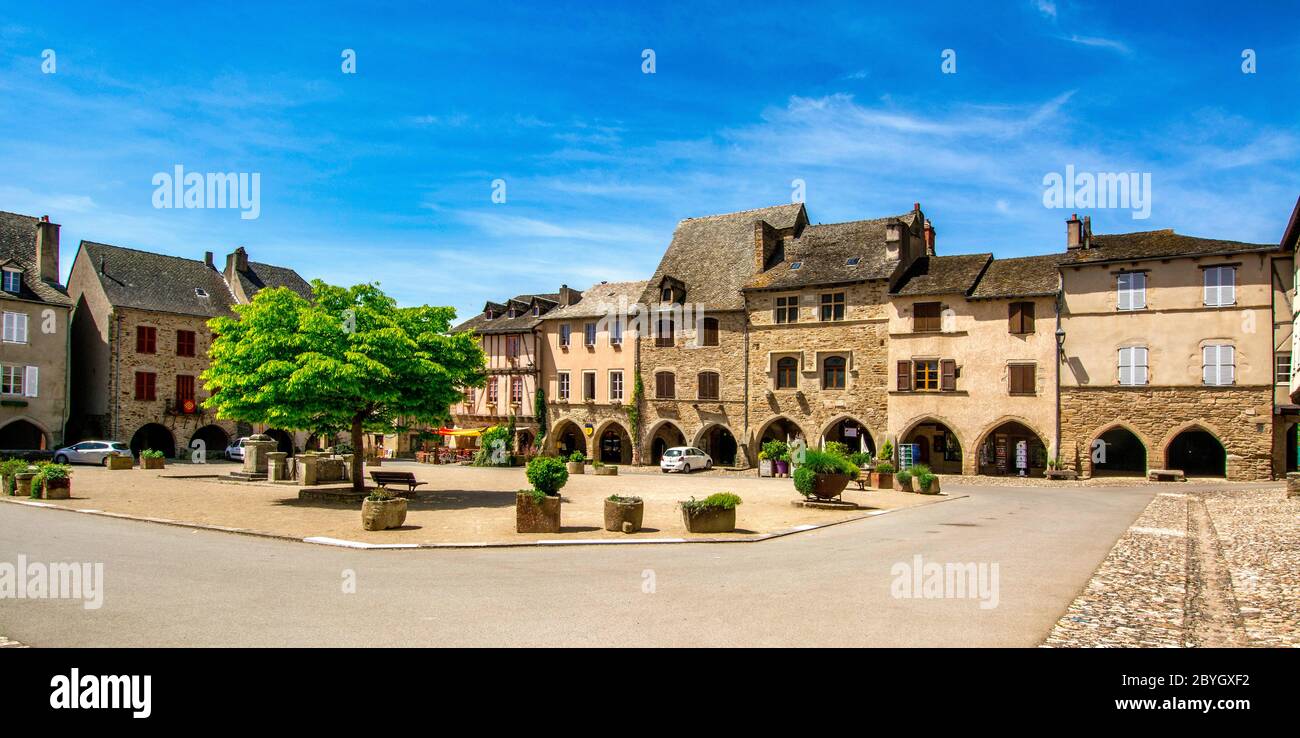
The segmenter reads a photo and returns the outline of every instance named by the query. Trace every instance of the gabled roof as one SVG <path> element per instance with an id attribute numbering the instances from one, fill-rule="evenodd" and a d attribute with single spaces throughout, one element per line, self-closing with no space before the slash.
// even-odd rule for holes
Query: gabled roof
<path id="1" fill-rule="evenodd" d="M 488 302 L 484 307 L 492 306 L 501 310 L 491 321 L 481 312 L 453 328 L 451 332 L 472 331 L 481 334 L 527 333 L 531 331 L 539 324 L 541 319 L 531 315 L 531 305 L 535 298 L 544 306 L 548 302 L 552 304 L 559 304 L 559 293 L 534 293 L 514 296 L 504 303 Z M 512 303 L 520 309 L 522 314 L 514 318 L 508 318 L 506 311 Z M 543 316 L 549 315 L 544 311 Z"/>
<path id="2" fill-rule="evenodd" d="M 968 294 L 980 279 L 992 260 L 992 253 L 940 256 L 922 256 L 911 264 L 893 294 L 903 296 L 940 295 L 945 294 Z"/>
<path id="3" fill-rule="evenodd" d="M 572 305 L 560 307 L 544 314 L 544 320 L 598 318 L 609 315 L 611 311 L 627 309 L 636 304 L 649 284 L 645 281 L 626 281 L 624 282 L 603 282 L 593 286 L 584 292 L 580 301 Z"/>
<path id="4" fill-rule="evenodd" d="M 23 271 L 21 292 L 14 296 L 19 299 L 44 302 L 59 305 L 72 305 L 63 285 L 40 279 L 36 252 L 37 218 L 30 216 L 0 211 L 0 265 L 16 266 Z"/>
<path id="5" fill-rule="evenodd" d="M 1058 265 L 1063 257 L 1059 254 L 1000 259 L 994 259 L 987 267 L 970 295 L 971 299 L 990 298 L 1050 296 L 1057 294 L 1059 287 Z"/>
<path id="6" fill-rule="evenodd" d="M 107 299 L 113 306 L 204 317 L 213 317 L 230 314 L 236 299 L 221 274 L 201 261 L 87 241 L 81 243 L 81 253 L 90 260 L 89 267 L 102 286 Z M 205 297 L 197 293 L 196 289 L 203 290 Z"/>
<path id="7" fill-rule="evenodd" d="M 744 289 L 780 289 L 890 278 L 897 265 L 897 259 L 888 259 L 886 249 L 886 226 L 895 219 L 910 227 L 917 214 L 913 211 L 902 215 L 832 224 L 808 225 L 794 238 L 785 241 L 783 260 L 762 273 L 755 275 L 745 284 Z"/>
<path id="8" fill-rule="evenodd" d="M 268 264 L 253 262 L 248 262 L 248 272 L 236 272 L 243 288 L 245 295 L 251 300 L 259 290 L 280 287 L 286 287 L 307 299 L 313 298 L 311 285 L 295 271 L 291 269 Z"/>
<path id="9" fill-rule="evenodd" d="M 745 308 L 741 290 L 754 274 L 754 224 L 761 220 L 779 230 L 794 227 L 802 218 L 806 220 L 802 203 L 796 203 L 683 220 L 677 225 L 671 242 L 639 301 L 647 305 L 659 303 L 659 295 L 654 292 L 665 276 L 682 281 L 685 288 L 685 300 L 714 309 L 739 310 Z"/>
<path id="10" fill-rule="evenodd" d="M 1102 262 L 1127 261 L 1184 256 L 1203 256 L 1261 251 L 1272 251 L 1281 248 L 1276 244 L 1262 244 L 1203 238 L 1176 234 L 1173 229 L 1167 229 L 1132 233 L 1092 235 L 1090 247 L 1068 250 L 1059 263 L 1064 266 Z"/>
<path id="11" fill-rule="evenodd" d="M 1300 198 L 1298 198 L 1283 236 L 1280 245 L 1282 248 L 1294 251 L 1300 248 Z"/>

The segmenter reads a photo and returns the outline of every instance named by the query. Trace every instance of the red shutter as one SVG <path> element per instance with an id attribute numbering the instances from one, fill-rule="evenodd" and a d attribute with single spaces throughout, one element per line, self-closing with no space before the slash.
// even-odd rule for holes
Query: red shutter
<path id="1" fill-rule="evenodd" d="M 897 361 L 897 379 L 898 391 L 908 392 L 912 390 L 911 361 Z"/>
<path id="2" fill-rule="evenodd" d="M 940 361 L 941 371 L 941 390 L 945 392 L 951 392 L 956 391 L 956 364 L 955 360 L 949 359 L 944 359 Z"/>

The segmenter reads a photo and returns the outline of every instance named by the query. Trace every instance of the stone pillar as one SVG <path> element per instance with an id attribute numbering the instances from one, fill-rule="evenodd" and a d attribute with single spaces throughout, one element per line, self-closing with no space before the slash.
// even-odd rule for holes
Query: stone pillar
<path id="1" fill-rule="evenodd" d="M 1253 481 L 1254 477 L 1244 463 L 1243 457 L 1235 454 L 1227 454 L 1225 461 L 1225 478 L 1230 481 Z"/>
<path id="2" fill-rule="evenodd" d="M 1287 497 L 1293 499 L 1300 498 L 1300 472 L 1290 472 L 1286 474 L 1287 490 Z"/>
<path id="3" fill-rule="evenodd" d="M 17 487 L 16 492 L 17 496 L 24 497 L 30 497 L 32 489 L 32 481 L 35 476 L 35 472 L 19 472 L 15 476 Z"/>
<path id="4" fill-rule="evenodd" d="M 283 480 L 287 477 L 286 460 L 288 454 L 284 452 L 270 452 L 266 454 L 267 460 L 268 479 L 273 482 Z"/>
<path id="5" fill-rule="evenodd" d="M 343 454 L 341 457 L 344 463 L 343 480 L 347 481 L 351 481 L 351 476 L 353 454 Z"/>
<path id="6" fill-rule="evenodd" d="M 256 434 L 249 437 L 245 444 L 245 456 L 243 464 L 243 472 L 250 474 L 266 474 L 268 469 L 268 461 L 267 454 L 275 451 L 278 447 L 277 442 L 263 434 Z"/>
<path id="7" fill-rule="evenodd" d="M 318 470 L 317 464 L 318 460 L 317 456 L 313 454 L 303 454 L 298 457 L 298 484 L 302 486 L 311 486 L 317 484 Z"/>

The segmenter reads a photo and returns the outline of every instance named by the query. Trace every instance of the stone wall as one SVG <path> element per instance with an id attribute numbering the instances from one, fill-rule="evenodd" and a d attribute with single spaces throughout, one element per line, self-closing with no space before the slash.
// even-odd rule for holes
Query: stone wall
<path id="1" fill-rule="evenodd" d="M 560 435 L 571 424 L 575 426 L 586 444 L 585 454 L 592 458 L 600 458 L 598 451 L 601 438 L 608 429 L 621 430 L 622 440 L 622 456 L 616 463 L 629 464 L 634 463 L 634 443 L 631 437 L 631 426 L 625 406 L 605 403 L 554 402 L 548 409 L 550 423 L 544 443 L 545 453 L 555 453 Z M 589 438 L 583 430 L 588 423 L 594 430 Z M 627 393 L 631 394 L 630 386 Z"/>
<path id="2" fill-rule="evenodd" d="M 1271 415 L 1272 385 L 1261 386 L 1098 388 L 1061 387 L 1061 432 L 1064 462 L 1087 477 L 1092 471 L 1089 444 L 1103 432 L 1117 426 L 1125 427 L 1136 435 L 1146 448 L 1148 469 L 1165 466 L 1165 451 L 1175 437 L 1188 428 L 1199 427 L 1213 434 L 1223 445 L 1227 454 L 1227 476 L 1229 480 L 1242 481 L 1272 478 L 1273 420 Z"/>

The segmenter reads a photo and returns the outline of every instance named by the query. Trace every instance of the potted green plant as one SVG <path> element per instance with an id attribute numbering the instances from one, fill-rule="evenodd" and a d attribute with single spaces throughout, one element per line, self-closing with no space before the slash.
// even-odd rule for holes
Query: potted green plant
<path id="1" fill-rule="evenodd" d="M 0 494 L 11 495 L 17 494 L 17 475 L 27 471 L 29 467 L 29 463 L 23 459 L 11 458 L 0 463 Z"/>
<path id="2" fill-rule="evenodd" d="M 516 494 L 516 529 L 518 533 L 559 533 L 561 528 L 561 498 L 559 492 L 567 482 L 569 475 L 566 463 L 555 457 L 544 457 L 540 456 L 531 460 L 527 467 L 526 475 L 533 488 Z"/>
<path id="3" fill-rule="evenodd" d="M 64 464 L 56 464 L 50 463 L 40 465 L 36 474 L 32 481 L 31 497 L 49 499 L 66 499 L 70 498 L 71 474 L 71 466 Z"/>
<path id="4" fill-rule="evenodd" d="M 585 455 L 580 451 L 575 451 L 569 457 L 567 461 L 567 470 L 569 474 L 585 474 Z"/>
<path id="5" fill-rule="evenodd" d="M 592 462 L 592 468 L 593 474 L 600 476 L 616 476 L 618 472 L 618 466 L 606 464 L 595 458 Z"/>
<path id="6" fill-rule="evenodd" d="M 894 485 L 894 476 L 895 468 L 892 462 L 886 459 L 878 458 L 873 469 L 870 474 L 871 486 L 877 489 L 893 489 Z"/>
<path id="7" fill-rule="evenodd" d="M 141 452 L 140 456 L 141 460 L 141 468 L 155 470 L 165 468 L 165 456 L 163 452 L 159 450 L 148 449 Z"/>
<path id="8" fill-rule="evenodd" d="M 805 452 L 804 461 L 794 472 L 793 480 L 796 490 L 806 498 L 830 499 L 840 496 L 848 483 L 858 475 L 860 469 L 845 457 L 837 453 L 809 449 Z"/>
<path id="9" fill-rule="evenodd" d="M 894 484 L 893 488 L 898 491 L 912 491 L 912 479 L 914 472 L 910 469 L 904 469 L 897 472 L 894 476 Z"/>
<path id="10" fill-rule="evenodd" d="M 368 531 L 377 531 L 401 527 L 406 520 L 408 499 L 394 495 L 381 485 L 370 492 L 363 502 L 362 513 L 363 528 Z"/>
<path id="11" fill-rule="evenodd" d="M 135 460 L 130 454 L 122 454 L 112 453 L 104 458 L 104 462 L 106 467 L 110 470 L 128 470 L 134 468 Z"/>
<path id="12" fill-rule="evenodd" d="M 773 464 L 773 474 L 778 477 L 783 476 L 787 476 L 789 472 L 789 462 L 790 458 L 788 445 L 785 441 L 777 440 L 774 440 L 763 443 L 762 449 L 766 452 L 768 459 L 772 460 Z"/>
<path id="13" fill-rule="evenodd" d="M 759 473 L 760 477 L 773 477 L 773 462 L 769 457 L 766 450 L 760 450 L 758 455 L 759 465 Z"/>
<path id="14" fill-rule="evenodd" d="M 869 453 L 861 452 L 856 452 L 849 455 L 849 461 L 863 471 L 869 471 L 872 465 L 872 458 Z"/>
<path id="15" fill-rule="evenodd" d="M 938 476 L 932 472 L 928 465 L 920 464 L 913 467 L 911 481 L 912 491 L 924 494 L 940 494 L 940 484 Z"/>
<path id="16" fill-rule="evenodd" d="M 1047 468 L 1044 474 L 1045 478 L 1055 480 L 1072 480 L 1077 479 L 1077 473 L 1072 469 L 1066 468 L 1064 462 L 1059 457 L 1048 461 Z"/>
<path id="17" fill-rule="evenodd" d="M 742 502 L 740 496 L 727 492 L 713 494 L 702 500 L 696 500 L 693 496 L 690 500 L 680 502 L 684 525 L 689 533 L 709 533 L 734 532 L 736 523 L 736 507 Z"/>
<path id="18" fill-rule="evenodd" d="M 612 495 L 604 500 L 604 528 L 608 531 L 621 531 L 625 533 L 634 533 L 641 530 L 644 512 L 644 503 L 641 497 Z"/>

